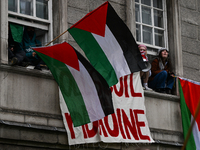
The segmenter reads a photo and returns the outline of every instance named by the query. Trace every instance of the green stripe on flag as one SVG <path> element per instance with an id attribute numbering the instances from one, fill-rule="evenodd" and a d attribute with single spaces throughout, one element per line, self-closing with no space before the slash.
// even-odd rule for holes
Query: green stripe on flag
<path id="1" fill-rule="evenodd" d="M 10 23 L 10 27 L 12 36 L 14 41 L 20 43 L 22 42 L 23 34 L 23 26 L 16 24 L 14 24 Z"/>
<path id="2" fill-rule="evenodd" d="M 65 101 L 69 110 L 71 117 L 73 121 L 74 126 L 79 126 L 83 124 L 89 123 L 90 121 L 87 110 L 84 103 L 82 95 L 80 91 L 74 78 L 68 68 L 65 64 L 59 61 L 41 53 L 37 52 L 37 53 L 43 61 L 44 61 L 51 71 L 51 72 L 53 75 L 59 86 Z M 76 120 L 73 119 L 77 118 L 76 119 Z"/>
<path id="3" fill-rule="evenodd" d="M 185 102 L 185 100 L 184 96 L 180 82 L 180 80 L 177 81 L 179 81 L 179 85 L 180 99 L 181 113 L 182 117 L 182 121 L 183 129 L 184 139 L 186 138 L 189 128 L 191 124 L 191 115 L 190 111 Z M 186 146 L 186 150 L 196 150 L 196 147 L 193 135 L 192 133 L 189 138 L 188 142 Z"/>
<path id="4" fill-rule="evenodd" d="M 118 80 L 115 71 L 109 61 L 101 48 L 91 33 L 80 29 L 74 28 L 70 28 L 69 31 L 72 36 L 73 34 L 73 37 L 77 43 L 82 49 L 85 53 L 90 62 L 93 66 L 104 78 L 107 82 L 109 86 L 111 86 L 117 84 Z M 100 60 L 96 60 L 96 57 L 93 56 L 97 55 L 99 59 Z M 84 39 L 82 38 L 83 36 L 84 38 Z"/>

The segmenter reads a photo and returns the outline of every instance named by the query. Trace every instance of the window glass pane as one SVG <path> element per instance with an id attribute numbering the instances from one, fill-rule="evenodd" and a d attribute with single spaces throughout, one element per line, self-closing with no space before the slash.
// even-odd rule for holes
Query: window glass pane
<path id="1" fill-rule="evenodd" d="M 135 0 L 135 2 L 139 2 L 139 0 Z"/>
<path id="2" fill-rule="evenodd" d="M 40 18 L 47 19 L 48 19 L 48 0 L 37 0 L 36 3 L 36 16 Z"/>
<path id="3" fill-rule="evenodd" d="M 136 22 L 140 22 L 140 10 L 139 5 L 136 4 L 135 7 L 135 16 Z"/>
<path id="4" fill-rule="evenodd" d="M 154 11 L 154 24 L 155 26 L 163 28 L 163 11 L 155 10 Z"/>
<path id="5" fill-rule="evenodd" d="M 155 34 L 155 45 L 157 46 L 164 47 L 164 32 L 165 31 L 156 29 L 154 30 Z"/>
<path id="6" fill-rule="evenodd" d="M 152 39 L 153 39 L 152 32 L 152 28 L 151 27 L 143 26 L 143 42 L 149 44 L 153 44 Z"/>
<path id="7" fill-rule="evenodd" d="M 10 11 L 17 12 L 17 0 L 9 0 L 8 3 L 8 10 Z"/>
<path id="8" fill-rule="evenodd" d="M 141 26 L 137 24 L 136 25 L 136 41 L 141 42 Z"/>
<path id="9" fill-rule="evenodd" d="M 142 21 L 143 23 L 151 25 L 152 23 L 151 10 L 149 7 L 142 6 Z"/>
<path id="10" fill-rule="evenodd" d="M 33 13 L 33 1 L 31 0 L 20 0 L 20 13 L 28 15 L 31 15 L 32 17 Z"/>
<path id="11" fill-rule="evenodd" d="M 150 53 L 151 52 L 157 53 L 158 51 L 158 49 L 148 47 L 147 49 Z M 152 60 L 152 57 L 149 57 L 153 55 L 148 55 L 148 59 L 151 60 Z M 154 55 L 153 57 L 155 57 Z"/>
<path id="12" fill-rule="evenodd" d="M 141 0 L 141 3 L 146 5 L 151 6 L 151 0 Z"/>
<path id="13" fill-rule="evenodd" d="M 153 0 L 153 7 L 159 8 L 162 9 L 163 8 L 162 5 L 162 0 Z"/>

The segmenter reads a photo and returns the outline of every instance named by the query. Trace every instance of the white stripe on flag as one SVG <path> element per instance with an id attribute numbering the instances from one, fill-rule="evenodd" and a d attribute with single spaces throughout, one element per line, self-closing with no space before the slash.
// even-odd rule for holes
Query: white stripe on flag
<path id="1" fill-rule="evenodd" d="M 198 128 L 197 122 L 195 121 L 192 131 L 194 138 L 197 150 L 200 150 L 200 132 Z M 193 119 L 194 119 L 192 115 L 191 116 L 191 124 Z"/>
<path id="2" fill-rule="evenodd" d="M 89 117 L 91 121 L 92 122 L 103 118 L 105 115 L 101 106 L 99 98 L 97 93 L 96 88 L 93 81 L 88 72 L 79 60 L 79 63 L 80 71 L 77 70 L 69 66 L 67 66 L 72 74 L 77 84 L 82 95 L 83 99 L 85 103 L 86 108 L 88 112 Z"/>
<path id="3" fill-rule="evenodd" d="M 119 44 L 114 36 L 110 30 L 106 24 L 105 37 L 100 36 L 95 34 L 92 34 L 96 40 L 99 44 L 101 48 L 104 52 L 114 69 L 118 78 L 120 78 L 122 76 L 129 74 L 131 74 L 131 72 L 129 68 L 125 58 L 123 54 L 123 52 Z"/>

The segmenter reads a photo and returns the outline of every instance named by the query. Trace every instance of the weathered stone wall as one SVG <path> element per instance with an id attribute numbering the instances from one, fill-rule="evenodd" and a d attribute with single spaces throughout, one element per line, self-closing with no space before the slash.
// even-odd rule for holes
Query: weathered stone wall
<path id="1" fill-rule="evenodd" d="M 187 78 L 200 82 L 200 77 L 199 79 L 200 73 L 200 49 L 199 51 L 200 43 L 200 1 L 198 0 L 181 0 L 181 6 L 180 4 L 181 11 L 180 9 L 181 21 L 181 26 L 182 32 L 181 30 L 182 40 L 183 68 L 183 75 L 186 79 Z"/>

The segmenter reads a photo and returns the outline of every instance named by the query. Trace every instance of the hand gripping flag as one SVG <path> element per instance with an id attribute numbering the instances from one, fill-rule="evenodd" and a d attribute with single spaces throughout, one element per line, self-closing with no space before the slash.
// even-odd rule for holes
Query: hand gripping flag
<path id="1" fill-rule="evenodd" d="M 200 100 L 200 83 L 188 79 L 180 78 L 179 79 L 179 84 L 180 98 L 180 102 L 182 118 L 182 122 L 183 128 L 184 138 L 186 138 L 188 131 L 191 125 L 192 120 L 195 118 L 195 112 L 197 109 L 198 104 Z M 186 146 L 186 150 L 195 150 L 199 149 L 200 145 L 200 115 L 199 113 L 196 119 L 192 130 L 192 134 L 190 136 Z"/>
<path id="2" fill-rule="evenodd" d="M 82 49 L 85 52 L 86 56 L 94 67 L 105 79 L 110 86 L 117 84 L 119 78 L 126 75 L 139 71 L 145 68 L 145 65 L 143 61 L 137 45 L 130 31 L 123 21 L 120 18 L 112 7 L 109 2 L 105 2 L 105 3 L 93 11 L 89 13 L 83 18 L 75 24 L 70 28 L 68 30 L 71 35 Z"/>
<path id="3" fill-rule="evenodd" d="M 71 46 L 65 42 L 64 43 L 51 46 L 47 47 L 33 48 L 43 61 L 46 63 L 59 86 L 60 89 L 70 113 L 73 123 L 75 127 L 101 119 L 106 116 L 110 114 L 114 113 L 113 105 L 112 100 L 110 88 L 105 80 L 92 66 L 86 59 Z"/>

